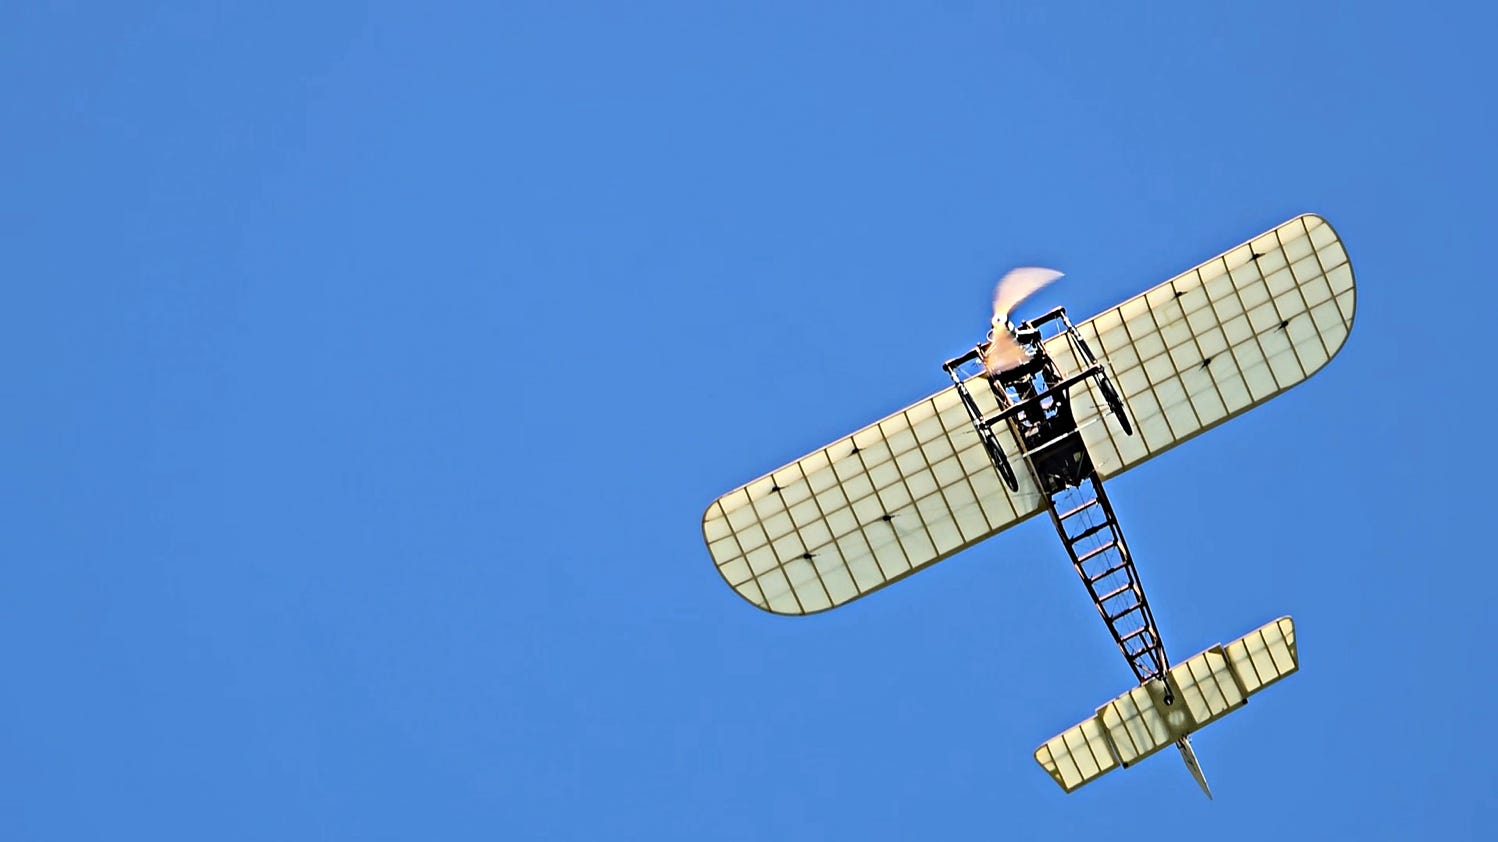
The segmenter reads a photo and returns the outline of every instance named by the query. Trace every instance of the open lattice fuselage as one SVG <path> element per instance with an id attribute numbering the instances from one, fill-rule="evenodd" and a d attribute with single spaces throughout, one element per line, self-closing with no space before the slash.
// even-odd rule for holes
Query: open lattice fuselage
<path id="1" fill-rule="evenodd" d="M 1052 522 L 1091 598 L 1140 683 L 1162 676 L 1169 667 L 1163 644 L 1119 524 L 1085 444 L 1072 407 L 1072 389 L 1097 389 L 1097 405 L 1108 409 L 1092 423 L 1115 423 L 1127 435 L 1133 432 L 1126 411 L 1105 370 L 1060 308 L 1021 325 L 1014 334 L 1030 359 L 1008 370 L 975 377 L 970 370 L 985 358 L 982 344 L 945 365 L 997 472 L 1013 490 L 1019 483 L 994 427 L 1005 424 L 1023 450 L 1016 454 L 1045 498 Z M 1047 341 L 1063 333 L 1081 370 L 1063 372 L 1046 348 Z M 968 389 L 986 386 L 1001 409 L 985 415 Z"/>

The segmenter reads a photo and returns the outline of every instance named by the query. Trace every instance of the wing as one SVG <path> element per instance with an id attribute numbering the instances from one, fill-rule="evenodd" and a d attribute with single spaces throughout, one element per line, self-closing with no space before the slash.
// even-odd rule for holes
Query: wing
<path id="1" fill-rule="evenodd" d="M 742 597 L 760 608 L 779 614 L 807 614 L 835 607 L 884 586 L 978 542 L 1042 510 L 1044 499 L 1023 470 L 1017 493 L 1002 484 L 955 389 L 951 387 L 720 497 L 708 507 L 703 520 L 704 537 L 719 572 Z M 987 388 L 970 390 L 985 414 L 998 407 Z M 1007 428 L 998 439 L 1008 453 L 1020 452 Z"/>
<path id="2" fill-rule="evenodd" d="M 1353 323 L 1355 296 L 1353 272 L 1343 246 L 1331 226 L 1319 216 L 1303 214 L 1077 326 L 1086 343 L 1111 367 L 1110 378 L 1123 395 L 1137 435 L 1125 436 L 1115 423 L 1101 423 L 1096 389 L 1072 390 L 1074 413 L 1095 466 L 1106 480 L 1282 393 L 1322 368 L 1343 346 Z M 1046 343 L 1062 370 L 1077 371 L 1078 364 L 1063 335 Z"/>
<path id="3" fill-rule="evenodd" d="M 805 614 L 833 608 L 917 571 L 1044 510 L 1044 499 L 1025 470 L 1018 470 L 1019 490 L 1011 493 L 997 477 L 955 389 L 951 387 L 719 498 L 704 512 L 703 533 L 720 575 L 746 600 L 774 614 Z M 1107 479 L 1283 392 L 1323 366 L 1343 345 L 1353 322 L 1354 295 L 1352 269 L 1333 229 L 1320 217 L 1305 214 L 1077 326 L 1094 352 L 1105 357 L 1137 429 L 1130 437 L 1105 421 L 1093 388 L 1072 390 L 1074 413 L 1099 473 Z M 1047 349 L 1065 372 L 1081 369 L 1064 335 L 1047 342 Z M 1001 447 L 1015 458 L 1021 451 L 1007 427 L 995 426 Z M 969 389 L 986 415 L 998 409 L 987 389 Z"/>

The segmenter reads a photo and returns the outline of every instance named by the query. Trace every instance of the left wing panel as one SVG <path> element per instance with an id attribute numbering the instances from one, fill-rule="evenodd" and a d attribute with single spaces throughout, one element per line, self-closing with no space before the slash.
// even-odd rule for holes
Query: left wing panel
<path id="1" fill-rule="evenodd" d="M 742 597 L 762 609 L 779 614 L 809 614 L 844 604 L 976 543 L 1042 510 L 1045 502 L 1025 470 L 1019 470 L 1020 490 L 1012 493 L 1001 482 L 953 386 L 720 497 L 704 512 L 703 533 L 719 573 Z M 998 407 L 986 388 L 970 391 L 985 414 Z M 1020 452 L 1008 429 L 994 430 L 1007 453 Z"/>

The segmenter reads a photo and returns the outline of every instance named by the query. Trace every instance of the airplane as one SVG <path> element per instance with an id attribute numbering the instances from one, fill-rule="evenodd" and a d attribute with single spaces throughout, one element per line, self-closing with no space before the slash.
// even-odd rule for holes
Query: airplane
<path id="1" fill-rule="evenodd" d="M 1172 665 L 1103 482 L 1280 395 L 1324 367 L 1343 348 L 1353 323 L 1356 293 L 1351 263 L 1334 228 L 1318 214 L 1302 214 L 1084 321 L 1073 323 L 1062 306 L 1014 325 L 1009 316 L 1024 299 L 1061 275 L 1054 270 L 1025 266 L 1006 275 L 996 291 L 991 328 L 981 343 L 942 364 L 951 386 L 714 499 L 703 515 L 703 536 L 717 570 L 742 599 L 773 614 L 802 615 L 826 611 L 868 595 L 1045 511 L 1094 605 L 1139 683 L 1036 749 L 1035 760 L 1067 792 L 1174 744 L 1204 794 L 1213 797 L 1190 742 L 1189 735 L 1246 704 L 1248 697 L 1299 670 L 1294 620 L 1284 617 Z"/>

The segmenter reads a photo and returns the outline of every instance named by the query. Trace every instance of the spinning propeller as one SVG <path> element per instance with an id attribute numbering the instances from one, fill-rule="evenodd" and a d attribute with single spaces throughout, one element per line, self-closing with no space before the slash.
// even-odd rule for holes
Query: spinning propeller
<path id="1" fill-rule="evenodd" d="M 1038 267 L 1021 267 L 1010 271 L 999 282 L 995 291 L 991 341 L 984 357 L 984 364 L 990 374 L 996 374 L 1014 367 L 1026 361 L 1029 357 L 1024 348 L 1015 341 L 1009 326 L 1009 316 L 1018 305 L 1033 294 L 1063 275 L 1060 271 Z"/>

